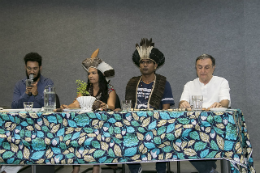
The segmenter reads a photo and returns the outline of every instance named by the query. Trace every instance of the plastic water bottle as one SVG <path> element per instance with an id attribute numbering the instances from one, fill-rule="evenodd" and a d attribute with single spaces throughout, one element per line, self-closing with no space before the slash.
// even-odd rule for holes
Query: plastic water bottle
<path id="1" fill-rule="evenodd" d="M 53 112 L 54 110 L 55 108 L 56 110 L 56 97 L 55 88 L 53 86 L 49 85 L 45 87 L 44 92 L 44 111 L 47 112 Z"/>

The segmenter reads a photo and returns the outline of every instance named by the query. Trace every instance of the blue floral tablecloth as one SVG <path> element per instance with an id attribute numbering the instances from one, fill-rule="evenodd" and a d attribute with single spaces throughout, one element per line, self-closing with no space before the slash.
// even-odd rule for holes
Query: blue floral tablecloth
<path id="1" fill-rule="evenodd" d="M 0 164 L 100 164 L 119 163 L 148 162 L 207 159 L 225 159 L 231 161 L 231 172 L 255 172 L 253 167 L 252 150 L 243 114 L 240 110 L 232 110 L 221 112 L 216 112 L 196 111 L 192 112 L 162 111 L 115 112 L 91 112 L 87 113 L 67 112 L 47 114 L 42 112 L 33 112 L 35 113 L 21 112 L 12 113 L 4 112 L 0 112 Z"/>

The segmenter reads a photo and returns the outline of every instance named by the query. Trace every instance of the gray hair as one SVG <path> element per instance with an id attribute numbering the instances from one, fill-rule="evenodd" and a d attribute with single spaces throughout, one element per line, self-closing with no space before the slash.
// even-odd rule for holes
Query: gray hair
<path id="1" fill-rule="evenodd" d="M 203 54 L 198 57 L 197 58 L 195 63 L 195 67 L 198 60 L 210 58 L 212 62 L 212 66 L 215 66 L 215 58 L 208 54 Z"/>

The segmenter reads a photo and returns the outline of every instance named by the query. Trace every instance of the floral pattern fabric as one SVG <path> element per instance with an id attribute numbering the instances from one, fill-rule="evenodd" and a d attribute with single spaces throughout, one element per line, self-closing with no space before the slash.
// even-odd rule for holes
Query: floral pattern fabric
<path id="1" fill-rule="evenodd" d="M 240 110 L 234 110 L 224 111 L 226 112 L 186 111 L 149 111 L 127 112 L 92 112 L 86 113 L 70 112 L 54 113 L 48 114 L 41 112 L 30 113 L 26 112 L 9 113 L 5 112 L 0 112 L 0 164 L 98 164 L 121 163 L 171 161 L 183 160 L 214 159 L 225 159 L 231 161 L 231 172 L 255 172 L 253 165 L 252 150 L 243 114 Z"/>

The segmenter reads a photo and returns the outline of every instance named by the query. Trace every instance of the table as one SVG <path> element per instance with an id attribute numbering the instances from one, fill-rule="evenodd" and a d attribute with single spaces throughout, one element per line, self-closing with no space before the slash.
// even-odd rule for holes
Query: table
<path id="1" fill-rule="evenodd" d="M 79 112 L 45 113 L 41 112 L 0 112 L 0 164 L 7 164 L 38 165 L 43 164 L 52 165 L 85 164 L 99 164 L 145 162 L 158 162 L 192 160 L 205 159 L 224 159 L 230 161 L 231 165 L 231 172 L 255 172 L 253 165 L 252 152 L 252 148 L 244 117 L 241 110 L 237 109 L 231 109 L 224 112 L 190 111 L 151 111 L 117 112 L 89 112 L 85 113 Z"/>

